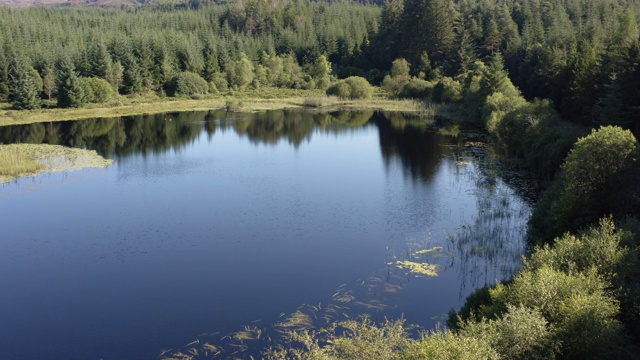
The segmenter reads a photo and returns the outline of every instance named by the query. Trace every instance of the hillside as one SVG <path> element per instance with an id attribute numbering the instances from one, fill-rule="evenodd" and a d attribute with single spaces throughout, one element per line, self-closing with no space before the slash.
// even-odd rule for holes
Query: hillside
<path id="1" fill-rule="evenodd" d="M 66 6 L 89 7 L 119 7 L 123 5 L 127 6 L 136 5 L 152 2 L 154 0 L 0 0 L 0 6 L 4 5 L 12 7 L 48 6 Z"/>

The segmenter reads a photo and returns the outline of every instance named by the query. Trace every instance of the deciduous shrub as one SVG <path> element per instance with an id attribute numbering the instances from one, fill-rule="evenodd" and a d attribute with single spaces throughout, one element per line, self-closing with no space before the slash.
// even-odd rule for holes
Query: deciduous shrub
<path id="1" fill-rule="evenodd" d="M 352 76 L 335 83 L 327 89 L 326 94 L 331 96 L 332 95 L 345 99 L 365 99 L 370 98 L 373 94 L 374 89 L 373 88 L 366 79 L 356 76 Z"/>
<path id="2" fill-rule="evenodd" d="M 115 100 L 116 93 L 112 86 L 105 80 L 100 78 L 90 77 L 92 78 L 81 78 L 82 84 L 84 88 L 86 103 L 107 103 Z"/>
<path id="3" fill-rule="evenodd" d="M 196 73 L 186 71 L 176 74 L 171 80 L 167 89 L 168 96 L 188 96 L 198 94 L 205 94 L 208 92 L 209 86 L 205 80 Z"/>

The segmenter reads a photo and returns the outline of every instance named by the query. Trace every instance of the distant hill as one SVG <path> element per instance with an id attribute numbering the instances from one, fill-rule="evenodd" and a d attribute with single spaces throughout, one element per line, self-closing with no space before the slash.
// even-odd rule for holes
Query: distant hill
<path id="1" fill-rule="evenodd" d="M 0 0 L 0 6 L 5 5 L 13 7 L 45 6 L 60 6 L 64 7 L 66 6 L 89 7 L 119 7 L 123 5 L 134 5 L 134 6 L 152 2 L 154 0 Z"/>

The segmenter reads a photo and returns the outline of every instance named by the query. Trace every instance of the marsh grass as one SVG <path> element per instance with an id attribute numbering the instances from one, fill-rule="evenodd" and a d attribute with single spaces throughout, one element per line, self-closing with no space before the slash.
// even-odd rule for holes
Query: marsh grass
<path id="1" fill-rule="evenodd" d="M 226 108 L 230 99 L 235 99 L 242 103 L 241 110 L 245 112 L 295 108 L 312 108 L 322 111 L 349 110 L 374 110 L 406 113 L 431 118 L 438 116 L 456 116 L 456 106 L 438 104 L 417 100 L 404 100 L 392 99 L 378 92 L 372 99 L 350 100 L 341 100 L 326 96 L 322 91 L 314 90 L 261 88 L 241 92 L 205 95 L 196 99 L 181 97 L 174 98 L 164 97 L 151 92 L 144 93 L 129 97 L 121 96 L 115 101 L 109 104 L 89 104 L 81 108 L 62 109 L 58 108 L 45 108 L 37 110 L 12 110 L 9 103 L 0 103 L 0 126 L 47 122 L 129 116 L 172 112 L 203 111 Z"/>
<path id="2" fill-rule="evenodd" d="M 333 96 L 329 96 L 323 95 L 325 96 L 308 97 L 303 100 L 303 104 L 305 107 L 318 108 L 337 107 L 340 103 L 340 98 Z"/>
<path id="3" fill-rule="evenodd" d="M 15 148 L 6 148 L 2 147 L 0 151 L 0 182 L 8 181 L 5 178 L 10 180 L 25 174 L 35 174 L 44 168 L 44 165 L 32 159 L 25 153 Z"/>
<path id="4" fill-rule="evenodd" d="M 105 159 L 99 155 L 94 151 L 74 148 L 70 148 L 57 145 L 39 144 L 11 144 L 9 145 L 0 145 L 0 183 L 13 181 L 19 177 L 30 176 L 34 176 L 44 172 L 56 172 L 78 170 L 89 167 L 105 167 L 112 163 L 112 160 Z"/>

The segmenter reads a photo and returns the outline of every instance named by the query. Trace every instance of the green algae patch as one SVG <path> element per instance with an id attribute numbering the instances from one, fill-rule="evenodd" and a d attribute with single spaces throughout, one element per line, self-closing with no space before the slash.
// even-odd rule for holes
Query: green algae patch
<path id="1" fill-rule="evenodd" d="M 443 248 L 442 246 L 435 246 L 435 247 L 427 249 L 416 251 L 415 255 L 431 255 L 435 253 L 440 252 L 444 249 Z"/>
<path id="2" fill-rule="evenodd" d="M 97 154 L 97 151 L 66 147 L 58 145 L 38 144 L 10 144 L 8 145 L 0 145 L 0 183 L 9 182 L 21 177 L 30 176 L 35 176 L 42 173 L 48 173 L 78 170 L 86 168 L 98 168 L 105 167 L 111 164 L 113 160 L 108 160 Z"/>
<path id="3" fill-rule="evenodd" d="M 433 277 L 437 276 L 437 264 L 424 263 L 408 261 L 397 261 L 395 264 L 397 268 L 408 270 L 412 273 L 419 275 L 433 276 Z"/>

